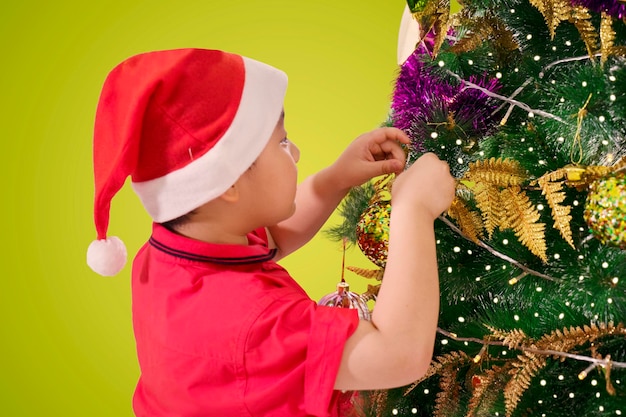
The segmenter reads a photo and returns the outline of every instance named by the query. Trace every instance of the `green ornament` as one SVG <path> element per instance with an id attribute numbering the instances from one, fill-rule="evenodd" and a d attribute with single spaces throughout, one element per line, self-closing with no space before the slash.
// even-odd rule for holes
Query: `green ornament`
<path id="1" fill-rule="evenodd" d="M 618 247 L 622 249 L 626 250 L 626 174 L 623 173 L 597 180 L 591 184 L 584 211 L 584 218 L 588 225 L 592 234 L 604 244 Z"/>

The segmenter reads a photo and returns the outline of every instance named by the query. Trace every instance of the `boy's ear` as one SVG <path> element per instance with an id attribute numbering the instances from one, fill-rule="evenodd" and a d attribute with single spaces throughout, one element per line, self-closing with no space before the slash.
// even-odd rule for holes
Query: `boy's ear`
<path id="1" fill-rule="evenodd" d="M 238 201 L 239 199 L 239 190 L 238 183 L 236 182 L 224 192 L 219 196 L 219 198 L 227 202 L 233 203 Z"/>

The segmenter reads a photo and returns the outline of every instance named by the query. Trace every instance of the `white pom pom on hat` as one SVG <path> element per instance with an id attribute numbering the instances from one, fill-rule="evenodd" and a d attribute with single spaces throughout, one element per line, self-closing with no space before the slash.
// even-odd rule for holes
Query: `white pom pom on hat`
<path id="1" fill-rule="evenodd" d="M 288 77 L 284 72 L 252 59 L 221 51 L 202 49 L 176 49 L 150 52 L 131 57 L 114 68 L 107 76 L 99 99 L 94 130 L 93 152 L 95 185 L 94 216 L 97 238 L 88 248 L 87 263 L 97 273 L 107 276 L 116 275 L 126 264 L 126 248 L 119 238 L 107 236 L 111 200 L 131 175 L 132 186 L 146 210 L 155 222 L 161 223 L 181 216 L 222 194 L 252 165 L 267 143 L 282 112 Z"/>
<path id="2" fill-rule="evenodd" d="M 125 245 L 118 237 L 113 236 L 105 239 L 92 241 L 88 248 L 87 255 L 87 264 L 97 273 L 104 276 L 114 276 L 122 270 L 126 263 L 127 257 L 127 253 Z"/>

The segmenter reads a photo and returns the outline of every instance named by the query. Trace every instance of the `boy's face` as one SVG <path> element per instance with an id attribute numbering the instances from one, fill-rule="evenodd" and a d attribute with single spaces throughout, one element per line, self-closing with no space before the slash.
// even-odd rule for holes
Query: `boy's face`
<path id="1" fill-rule="evenodd" d="M 246 193 L 249 198 L 250 209 L 260 216 L 262 225 L 268 227 L 288 218 L 295 212 L 295 199 L 297 184 L 297 164 L 300 153 L 296 145 L 287 139 L 287 133 L 284 126 L 284 112 L 279 119 L 271 137 L 261 154 L 252 166 L 242 177 L 242 184 L 248 192 Z"/>

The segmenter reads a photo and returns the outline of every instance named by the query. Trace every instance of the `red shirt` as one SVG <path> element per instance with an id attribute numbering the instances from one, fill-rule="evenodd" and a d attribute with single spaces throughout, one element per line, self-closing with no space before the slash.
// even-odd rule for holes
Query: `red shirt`
<path id="1" fill-rule="evenodd" d="M 261 229 L 248 236 L 249 246 L 211 244 L 182 237 L 155 223 L 150 241 L 141 248 L 133 263 L 133 321 L 141 373 L 132 403 L 138 417 L 247 416 L 336 416 L 338 392 L 333 389 L 345 342 L 359 324 L 356 310 L 317 306 L 281 266 L 272 261 L 275 251 L 268 249 L 266 233 Z"/>

